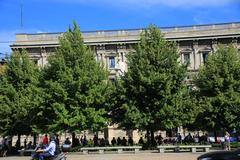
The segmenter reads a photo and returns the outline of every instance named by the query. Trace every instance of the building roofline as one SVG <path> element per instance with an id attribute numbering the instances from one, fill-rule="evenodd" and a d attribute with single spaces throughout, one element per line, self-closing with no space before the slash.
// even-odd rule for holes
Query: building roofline
<path id="1" fill-rule="evenodd" d="M 205 24 L 189 25 L 177 26 L 163 27 L 159 27 L 159 28 L 164 30 L 165 29 L 183 28 L 194 27 L 212 26 L 214 25 L 218 26 L 225 25 L 236 24 L 240 24 L 240 22 L 227 22 L 225 23 L 215 23 Z M 85 31 L 81 31 L 82 33 L 86 33 L 103 32 L 107 32 L 122 31 L 126 31 L 143 30 L 147 28 L 133 28 L 131 29 L 119 29 L 105 30 L 101 30 Z M 16 33 L 16 35 L 23 35 L 21 34 L 28 35 L 34 35 L 51 34 L 61 34 L 65 32 L 43 32 L 41 33 Z"/>

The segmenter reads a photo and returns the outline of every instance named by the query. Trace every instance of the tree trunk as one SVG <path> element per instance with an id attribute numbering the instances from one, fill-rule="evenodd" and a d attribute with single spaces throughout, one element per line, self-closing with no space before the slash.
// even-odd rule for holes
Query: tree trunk
<path id="1" fill-rule="evenodd" d="M 214 133 L 215 143 L 217 143 L 217 133 L 216 129 L 214 129 Z"/>
<path id="2" fill-rule="evenodd" d="M 33 135 L 33 145 L 36 146 L 37 142 L 37 137 L 35 132 Z"/>
<path id="3" fill-rule="evenodd" d="M 151 135 L 151 142 L 152 146 L 155 146 L 156 145 L 155 140 L 154 131 L 152 130 L 150 131 Z"/>
<path id="4" fill-rule="evenodd" d="M 18 134 L 18 139 L 16 143 L 16 148 L 19 149 L 20 149 L 21 145 L 21 136 L 22 135 Z"/>
<path id="5" fill-rule="evenodd" d="M 150 140 L 150 130 L 147 130 L 146 136 L 147 140 L 147 143 L 150 144 L 151 143 Z"/>
<path id="6" fill-rule="evenodd" d="M 75 132 L 72 132 L 72 147 L 75 147 L 75 136 L 76 136 Z"/>

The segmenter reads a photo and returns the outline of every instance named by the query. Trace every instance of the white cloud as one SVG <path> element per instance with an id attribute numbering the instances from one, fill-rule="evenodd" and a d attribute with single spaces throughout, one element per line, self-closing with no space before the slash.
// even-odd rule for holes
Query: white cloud
<path id="1" fill-rule="evenodd" d="M 172 7 L 192 8 L 193 7 L 207 7 L 222 6 L 233 3 L 240 4 L 240 0 L 115 0 L 117 1 L 111 0 L 53 0 L 51 1 L 58 2 L 73 3 L 92 4 L 98 4 L 96 5 L 107 4 L 112 6 L 121 7 L 139 7 L 143 8 L 148 7 L 159 5 L 162 5 Z"/>

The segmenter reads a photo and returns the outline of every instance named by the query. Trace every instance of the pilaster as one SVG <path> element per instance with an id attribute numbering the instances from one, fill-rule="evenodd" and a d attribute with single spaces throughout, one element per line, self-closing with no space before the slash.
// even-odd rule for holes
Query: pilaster
<path id="1" fill-rule="evenodd" d="M 177 40 L 176 43 L 177 53 L 179 54 L 179 58 L 178 61 L 182 63 L 183 61 L 182 60 L 182 56 L 180 46 L 180 44 Z"/>
<path id="2" fill-rule="evenodd" d="M 99 61 L 100 62 L 105 66 L 106 66 L 105 53 L 105 45 L 101 44 L 102 45 L 97 45 L 96 48 L 96 54 L 98 55 Z"/>
<path id="3" fill-rule="evenodd" d="M 212 42 L 212 49 L 213 53 L 217 51 L 218 44 L 217 39 L 213 39 Z"/>
<path id="4" fill-rule="evenodd" d="M 42 68 L 46 63 L 47 65 L 47 56 L 48 54 L 45 47 L 41 47 L 40 50 L 40 59 L 38 61 L 38 66 L 39 64 Z"/>
<path id="5" fill-rule="evenodd" d="M 198 41 L 193 41 L 193 58 L 194 56 L 193 60 L 194 58 L 193 64 L 194 62 L 193 67 L 194 65 L 193 69 L 195 70 L 199 69 L 200 63 L 201 58 L 199 52 L 198 54 L 199 50 Z"/>

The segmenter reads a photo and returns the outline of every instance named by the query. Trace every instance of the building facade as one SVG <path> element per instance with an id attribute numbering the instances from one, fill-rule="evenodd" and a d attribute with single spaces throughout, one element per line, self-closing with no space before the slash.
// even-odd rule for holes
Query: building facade
<path id="1" fill-rule="evenodd" d="M 4 73 L 5 68 L 6 60 L 4 59 L 0 59 L 0 75 L 3 71 Z"/>
<path id="2" fill-rule="evenodd" d="M 178 27 L 170 27 L 160 28 L 167 40 L 171 41 L 175 41 L 177 45 L 181 63 L 190 62 L 188 67 L 189 73 L 197 72 L 200 66 L 206 62 L 208 55 L 217 50 L 217 44 L 232 44 L 240 50 L 240 22 L 235 23 L 229 23 L 205 25 L 184 26 Z M 129 30 L 111 30 L 101 31 L 83 32 L 83 36 L 85 44 L 91 47 L 95 52 L 97 61 L 101 61 L 109 70 L 110 74 L 108 78 L 113 79 L 127 71 L 126 56 L 139 41 L 143 29 L 133 29 Z M 17 50 L 26 49 L 30 55 L 31 59 L 40 66 L 44 66 L 47 62 L 47 57 L 55 52 L 56 48 L 59 47 L 58 37 L 63 35 L 63 33 L 36 33 L 32 34 L 20 33 L 16 35 L 16 39 L 15 43 L 11 45 L 12 51 Z M 114 136 L 122 134 L 122 131 L 116 130 L 116 127 L 109 127 L 107 134 L 110 140 Z M 132 135 L 135 140 L 137 138 L 133 135 Z"/>
<path id="3" fill-rule="evenodd" d="M 180 55 L 180 61 L 183 63 L 190 62 L 188 69 L 191 73 L 197 71 L 202 64 L 204 64 L 209 54 L 210 54 L 216 50 L 218 44 L 229 44 L 231 43 L 239 49 L 240 49 L 240 21 L 235 23 L 214 24 L 208 25 L 185 26 L 179 27 L 169 27 L 161 28 L 161 30 L 164 34 L 167 40 L 176 42 L 178 47 L 178 51 Z M 142 29 L 133 29 L 131 30 L 111 30 L 101 31 L 83 32 L 83 36 L 85 44 L 91 47 L 96 52 L 96 61 L 102 61 L 105 66 L 109 69 L 110 73 L 109 78 L 113 79 L 117 76 L 127 71 L 126 60 L 126 56 L 139 41 Z M 16 35 L 16 39 L 15 43 L 11 45 L 12 50 L 26 49 L 30 55 L 30 57 L 40 66 L 47 64 L 47 57 L 54 52 L 59 45 L 58 37 L 64 33 L 36 33 L 32 34 L 20 33 Z"/>

